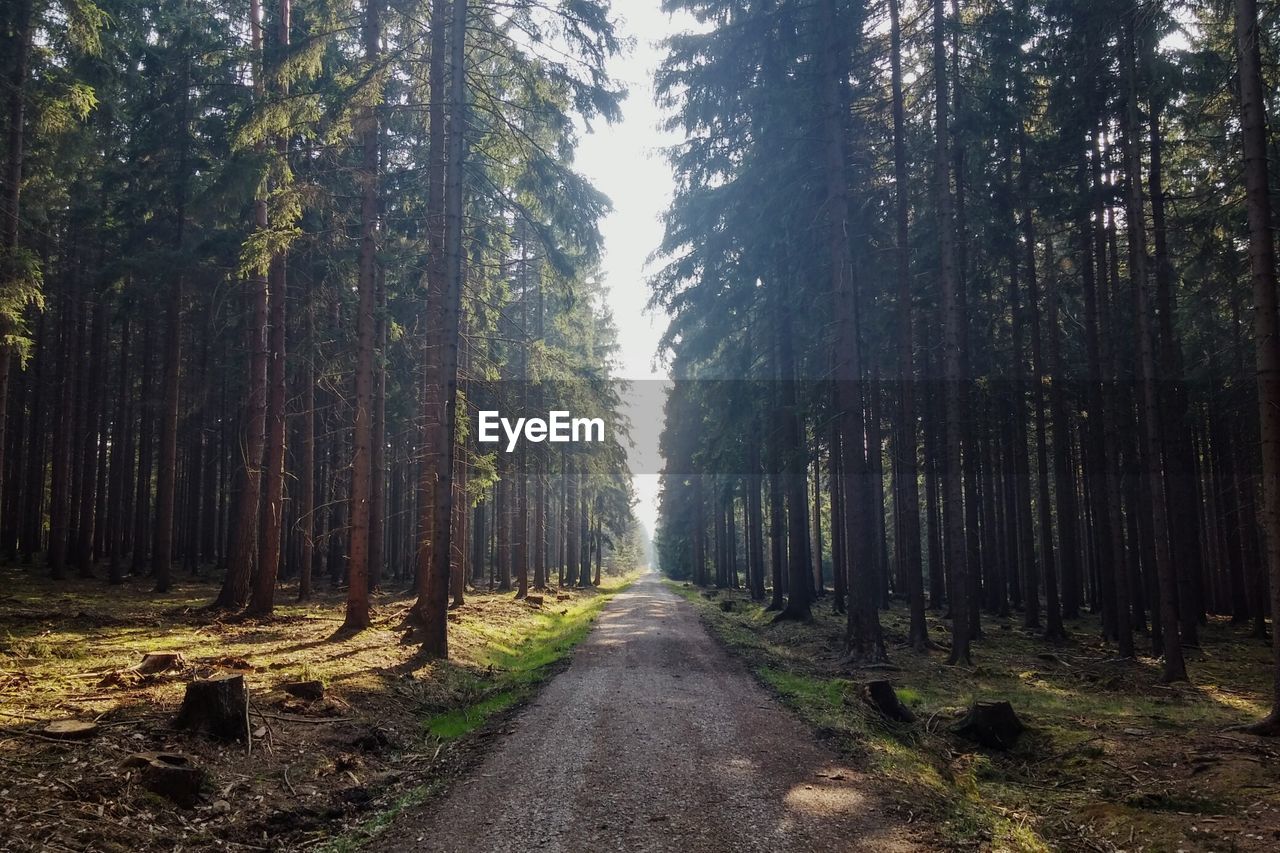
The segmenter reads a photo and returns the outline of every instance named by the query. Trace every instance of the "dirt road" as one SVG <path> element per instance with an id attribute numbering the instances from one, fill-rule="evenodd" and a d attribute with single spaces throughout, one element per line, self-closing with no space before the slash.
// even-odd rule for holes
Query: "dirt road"
<path id="1" fill-rule="evenodd" d="M 709 637 L 692 608 L 649 574 L 609 605 L 571 663 L 513 723 L 513 730 L 444 799 L 403 820 L 387 838 L 375 843 L 380 850 L 553 852 L 672 851 L 687 853 L 742 851 L 901 851 L 918 849 L 892 816 L 882 810 L 861 775 L 824 748 Z"/>

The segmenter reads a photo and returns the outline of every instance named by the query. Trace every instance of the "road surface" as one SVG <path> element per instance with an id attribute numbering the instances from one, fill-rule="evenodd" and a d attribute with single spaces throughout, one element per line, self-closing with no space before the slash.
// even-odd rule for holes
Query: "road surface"
<path id="1" fill-rule="evenodd" d="M 711 639 L 692 608 L 650 573 L 609 604 L 569 664 L 512 723 L 512 731 L 441 799 L 406 817 L 375 846 L 382 851 L 436 851 L 447 853 L 651 851 L 655 853 L 728 853 L 732 851 L 902 851 L 918 849 L 898 820 L 881 807 L 862 775 L 815 741 L 809 731 L 755 682 L 742 665 Z"/>

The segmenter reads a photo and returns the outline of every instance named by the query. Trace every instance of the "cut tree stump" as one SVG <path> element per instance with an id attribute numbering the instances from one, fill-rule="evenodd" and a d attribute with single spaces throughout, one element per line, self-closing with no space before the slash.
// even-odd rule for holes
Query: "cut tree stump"
<path id="1" fill-rule="evenodd" d="M 81 740 L 93 737 L 99 730 L 98 724 L 91 721 L 87 721 L 71 719 L 52 721 L 40 732 L 47 737 L 68 740 Z"/>
<path id="2" fill-rule="evenodd" d="M 314 701 L 323 698 L 325 690 L 323 683 L 317 680 L 289 682 L 280 685 L 283 691 L 298 698 Z"/>
<path id="3" fill-rule="evenodd" d="M 156 653 L 146 653 L 141 662 L 132 669 L 133 672 L 143 675 L 149 675 L 164 672 L 182 667 L 186 662 L 180 653 L 166 652 L 158 652 Z"/>
<path id="4" fill-rule="evenodd" d="M 1008 701 L 977 701 L 952 731 L 960 736 L 992 749 L 1005 750 L 1012 748 L 1025 728 Z"/>
<path id="5" fill-rule="evenodd" d="M 198 732 L 205 732 L 216 738 L 227 740 L 246 740 L 250 737 L 248 713 L 248 691 L 244 676 L 239 674 L 225 674 L 189 683 L 179 712 L 173 723 L 177 729 Z"/>
<path id="6" fill-rule="evenodd" d="M 863 702 L 875 709 L 878 713 L 887 718 L 901 723 L 910 723 L 915 721 L 915 715 L 898 697 L 891 681 L 880 679 L 869 681 L 862 685 L 860 693 Z"/>
<path id="7" fill-rule="evenodd" d="M 188 808 L 195 807 L 205 779 L 205 772 L 194 765 L 188 756 L 175 753 L 159 752 L 144 752 L 131 755 L 122 762 L 123 767 L 141 767 L 140 780 L 144 788 L 181 806 Z"/>

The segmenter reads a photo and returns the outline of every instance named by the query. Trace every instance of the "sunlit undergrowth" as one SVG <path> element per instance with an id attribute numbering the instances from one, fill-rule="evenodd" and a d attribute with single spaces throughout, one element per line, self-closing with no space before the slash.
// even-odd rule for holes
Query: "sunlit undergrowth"
<path id="1" fill-rule="evenodd" d="M 1224 622 L 1212 622 L 1203 630 L 1203 651 L 1189 654 L 1193 686 L 1160 685 L 1158 662 L 1145 657 L 1134 663 L 1119 662 L 1096 638 L 1096 621 L 1069 623 L 1072 639 L 1061 647 L 1045 643 L 1012 620 L 984 619 L 985 638 L 974 646 L 974 668 L 946 667 L 944 651 L 921 655 L 905 647 L 906 613 L 900 606 L 882 614 L 893 669 L 859 670 L 842 663 L 843 616 L 833 613 L 829 597 L 815 605 L 812 624 L 780 623 L 739 591 L 707 591 L 672 583 L 671 588 L 693 603 L 722 642 L 745 659 L 755 676 L 818 732 L 884 782 L 886 794 L 917 819 L 928 818 L 941 832 L 939 842 L 963 848 L 1016 851 L 1069 850 L 1272 850 L 1280 840 L 1280 771 L 1273 746 L 1227 728 L 1259 717 L 1267 706 L 1268 646 Z M 988 752 L 950 732 L 958 714 L 978 699 L 1007 699 L 1029 728 L 1010 753 Z M 858 699 L 859 684 L 878 677 L 890 680 L 918 719 L 910 726 L 885 721 Z M 946 624 L 930 615 L 931 637 L 947 642 Z"/>
<path id="2" fill-rule="evenodd" d="M 426 730 L 438 738 L 455 738 L 473 731 L 491 717 L 522 701 L 586 636 L 593 622 L 610 598 L 630 583 L 629 579 L 607 579 L 595 595 L 572 602 L 558 602 L 527 620 L 515 626 L 478 624 L 474 627 L 482 641 L 475 658 L 460 677 L 459 692 L 477 698 L 462 707 L 432 716 L 426 722 Z"/>

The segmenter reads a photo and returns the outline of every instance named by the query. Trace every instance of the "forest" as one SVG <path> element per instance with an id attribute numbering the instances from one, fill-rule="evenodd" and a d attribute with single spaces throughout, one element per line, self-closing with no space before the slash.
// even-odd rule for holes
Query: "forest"
<path id="1" fill-rule="evenodd" d="M 1280 140 L 1268 127 L 1280 103 L 1280 5 L 1231 0 L 0 0 L 3 191 L 0 218 L 0 848 L 24 850 L 246 849 L 563 850 L 1273 850 L 1280 836 L 1280 298 L 1275 249 Z M 656 101 L 671 189 L 648 267 L 610 274 L 606 222 L 634 199 L 611 163 L 607 195 L 580 160 L 588 139 L 611 128 L 652 138 L 626 117 L 639 96 Z M 620 294 L 640 292 L 665 329 L 651 358 L 669 378 L 661 411 L 630 406 L 640 318 L 616 311 Z M 653 433 L 660 447 L 655 530 L 644 520 L 634 445 Z M 541 441 L 532 431 L 543 416 L 575 423 L 572 441 Z M 660 20 L 653 46 L 627 21 Z"/>
<path id="2" fill-rule="evenodd" d="M 1192 696 L 1164 685 L 1216 685 L 1250 691 L 1252 712 L 1223 721 L 1254 735 L 1280 735 L 1280 660 L 1269 620 L 1280 594 L 1280 369 L 1274 240 L 1276 5 L 1250 2 L 1075 2 L 1071 0 L 731 2 L 669 0 L 705 25 L 670 39 L 656 89 L 682 139 L 670 154 L 676 180 L 652 299 L 672 316 L 664 342 L 673 378 L 662 439 L 666 465 L 657 544 L 662 570 L 697 587 L 743 592 L 720 600 L 722 611 L 750 610 L 725 626 L 730 641 L 760 659 L 764 678 L 803 710 L 856 671 L 900 670 L 916 698 L 954 676 L 925 663 L 922 653 L 977 673 L 944 701 L 1003 687 L 983 682 L 1006 667 L 1093 710 L 1078 681 L 1045 670 L 1091 667 L 1088 692 L 1109 692 L 1129 721 L 1143 695 Z M 835 712 L 808 709 L 827 726 Z M 822 630 L 784 629 L 793 620 Z"/>
<path id="3" fill-rule="evenodd" d="M 616 328 L 602 293 L 598 221 L 610 202 L 572 168 L 574 150 L 587 122 L 615 120 L 622 91 L 603 66 L 623 45 L 604 2 L 481 4 L 458 2 L 15 0 L 1 4 L 5 154 L 0 332 L 0 557 L 6 590 L 0 610 L 5 757 L 34 714 L 44 721 L 89 670 L 126 692 L 75 708 L 79 717 L 139 708 L 189 677 L 285 668 L 301 682 L 324 681 L 372 669 L 455 656 L 402 721 L 414 720 L 423 702 L 438 716 L 510 693 L 510 678 L 486 678 L 506 632 L 549 659 L 593 606 L 591 596 L 642 560 L 615 401 Z M 471 411 L 497 408 L 587 411 L 609 419 L 608 442 L 526 446 L 499 454 L 473 440 Z M 146 839 L 117 828 L 77 839 L 47 836 L 48 849 L 145 846 Z M 5 848 L 28 819 L 37 839 L 45 800 L 38 794 L 5 819 Z M 295 649 L 331 636 L 357 657 L 340 669 L 342 647 L 319 659 Z M 385 702 L 356 715 L 366 724 L 388 720 Z M 413 650 L 392 661 L 366 659 L 385 646 Z M 195 637 L 210 626 L 227 633 L 219 644 Z M 38 731 L 23 746 L 48 747 Z"/>

